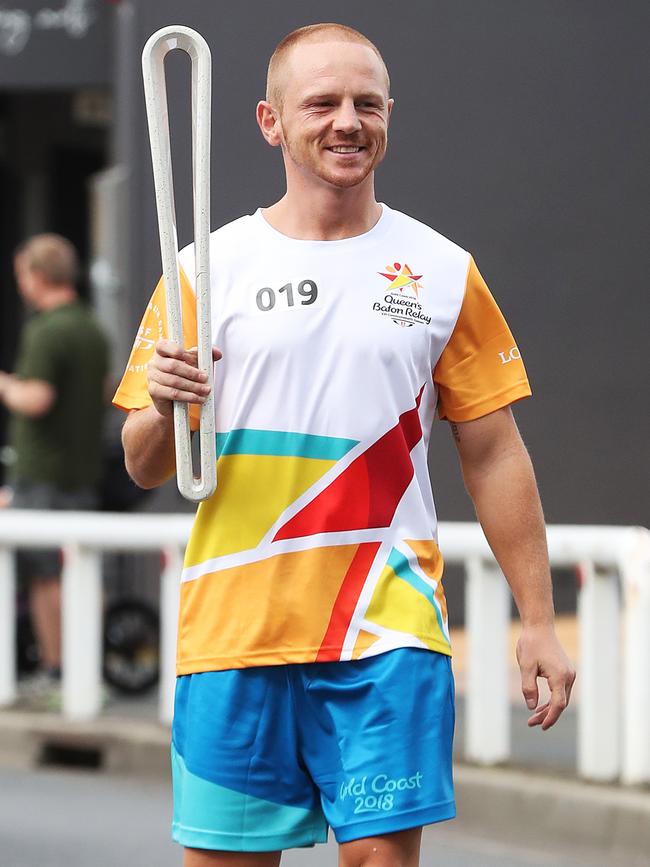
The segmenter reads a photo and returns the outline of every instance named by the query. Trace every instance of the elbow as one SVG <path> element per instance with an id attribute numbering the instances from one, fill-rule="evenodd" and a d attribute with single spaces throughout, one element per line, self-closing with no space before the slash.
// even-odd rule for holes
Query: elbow
<path id="1" fill-rule="evenodd" d="M 132 411 L 127 418 L 122 429 L 122 443 L 127 473 L 137 486 L 145 490 L 149 490 L 161 486 L 175 473 L 175 463 L 173 445 L 173 427 L 167 424 L 162 439 L 158 427 L 160 417 L 156 417 L 156 424 L 152 426 L 148 421 L 150 415 L 146 409 Z"/>
<path id="2" fill-rule="evenodd" d="M 146 467 L 143 467 L 139 461 L 130 457 L 125 448 L 125 468 L 130 478 L 136 486 L 144 490 L 151 490 L 161 485 L 166 479 L 148 471 Z"/>

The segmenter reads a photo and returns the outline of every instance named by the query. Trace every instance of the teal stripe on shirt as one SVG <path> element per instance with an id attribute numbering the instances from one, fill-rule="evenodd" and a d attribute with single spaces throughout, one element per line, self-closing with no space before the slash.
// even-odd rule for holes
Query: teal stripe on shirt
<path id="1" fill-rule="evenodd" d="M 434 600 L 434 589 L 412 570 L 406 557 L 396 549 L 392 548 L 387 563 L 393 570 L 397 576 L 408 583 L 418 592 L 426 597 L 433 607 L 435 611 L 438 624 L 443 635 L 445 634 L 439 609 Z"/>
<path id="2" fill-rule="evenodd" d="M 217 456 L 236 454 L 290 456 L 330 460 L 338 460 L 357 444 L 356 440 L 291 432 L 248 429 L 236 429 L 226 433 L 217 433 Z"/>

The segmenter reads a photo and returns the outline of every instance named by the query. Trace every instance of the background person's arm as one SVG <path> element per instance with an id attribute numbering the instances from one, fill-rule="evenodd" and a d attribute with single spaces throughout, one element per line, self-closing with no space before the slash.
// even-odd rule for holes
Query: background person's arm
<path id="1" fill-rule="evenodd" d="M 0 401 L 10 412 L 34 418 L 40 418 L 48 413 L 56 401 L 56 389 L 48 381 L 37 379 L 21 379 L 14 375 L 4 372 L 0 372 Z"/>
<path id="2" fill-rule="evenodd" d="M 122 438 L 127 471 L 136 484 L 145 489 L 155 488 L 167 481 L 175 473 L 175 457 L 173 415 L 173 401 L 198 404 L 204 403 L 209 390 L 206 373 L 198 370 L 197 353 L 196 349 L 185 350 L 169 340 L 160 340 L 156 345 L 153 357 L 147 367 L 147 388 L 153 402 L 151 406 L 131 411 L 123 427 Z M 213 347 L 213 361 L 221 359 L 221 352 Z"/>
<path id="3" fill-rule="evenodd" d="M 517 645 L 517 657 L 521 672 L 523 694 L 529 709 L 537 708 L 529 720 L 529 725 L 541 725 L 545 730 L 554 724 L 568 703 L 576 672 L 555 635 L 551 579 L 543 514 L 532 464 L 508 406 L 476 420 L 451 424 L 460 459 L 465 486 L 472 499 L 487 540 L 511 588 L 522 621 L 522 632 Z M 537 680 L 540 676 L 547 679 L 551 694 L 551 700 L 538 708 Z"/>

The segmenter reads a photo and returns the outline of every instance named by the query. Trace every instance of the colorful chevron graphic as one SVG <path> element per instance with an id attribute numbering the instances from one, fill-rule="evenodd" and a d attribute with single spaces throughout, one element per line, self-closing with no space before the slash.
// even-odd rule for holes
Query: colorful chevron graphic
<path id="1" fill-rule="evenodd" d="M 414 571 L 412 564 L 402 552 L 394 547 L 390 553 L 365 615 L 369 629 L 371 624 L 376 624 L 384 628 L 414 635 L 431 649 L 446 653 L 451 652 L 442 613 L 436 603 L 436 592 L 429 583 Z M 432 543 L 428 540 L 420 543 L 413 544 L 426 546 Z"/>
<path id="2" fill-rule="evenodd" d="M 311 647 L 312 661 L 321 653 L 321 658 L 338 659 L 337 649 L 343 642 L 341 635 L 345 619 L 360 589 L 362 567 L 368 563 L 371 553 L 368 549 L 357 559 L 358 549 L 373 547 L 354 544 L 312 548 L 284 553 L 203 575 L 200 580 L 183 582 L 181 586 L 181 603 L 185 618 L 192 628 L 180 629 L 178 645 L 179 659 L 210 659 L 218 667 L 240 667 L 239 659 L 255 659 L 256 666 L 301 661 Z M 227 612 L 216 634 L 212 619 L 200 616 L 202 610 Z M 259 648 L 287 646 L 283 654 L 275 650 L 265 656 Z M 329 648 L 325 642 L 326 635 L 333 644 Z M 314 646 L 314 636 L 319 636 L 318 643 Z M 290 635 L 289 645 L 285 638 Z"/>
<path id="3" fill-rule="evenodd" d="M 374 644 L 385 649 L 398 635 L 411 635 L 433 649 L 448 652 L 445 603 L 439 578 L 443 564 L 434 540 L 405 540 L 387 556 L 381 534 L 390 526 L 414 474 L 411 451 L 423 439 L 419 411 L 424 385 L 410 408 L 399 416 L 395 425 L 361 451 L 358 440 L 282 431 L 239 429 L 217 434 L 218 488 L 213 498 L 200 504 L 194 530 L 186 552 L 181 598 L 183 615 L 178 638 L 178 674 L 200 669 L 315 661 L 332 661 L 372 653 Z M 205 611 L 226 611 L 217 633 Z M 312 545 L 307 537 L 330 533 L 331 537 Z"/>
<path id="4" fill-rule="evenodd" d="M 287 508 L 335 465 L 338 460 L 357 444 L 355 440 L 279 431 L 240 429 L 217 435 L 217 455 L 218 490 L 214 496 L 200 505 L 197 513 L 196 526 L 186 552 L 185 565 L 190 566 L 211 559 L 254 548 Z"/>
<path id="5" fill-rule="evenodd" d="M 330 485 L 278 530 L 273 541 L 311 535 L 319 533 L 384 527 L 389 526 L 399 503 L 414 474 L 410 452 L 423 436 L 418 412 L 424 385 L 416 398 L 414 407 L 401 415 L 397 424 L 354 460 Z"/>

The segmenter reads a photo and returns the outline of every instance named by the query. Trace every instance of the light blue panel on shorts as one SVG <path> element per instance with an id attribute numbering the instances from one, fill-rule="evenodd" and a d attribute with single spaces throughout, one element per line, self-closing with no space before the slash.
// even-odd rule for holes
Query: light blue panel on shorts
<path id="1" fill-rule="evenodd" d="M 315 664 L 299 667 L 303 688 L 296 702 L 299 709 L 304 761 L 320 791 L 323 811 L 339 843 L 450 819 L 455 816 L 452 758 L 454 719 L 454 688 L 450 657 L 427 650 L 404 648 L 353 662 Z"/>
<path id="2" fill-rule="evenodd" d="M 188 771 L 183 759 L 172 744 L 172 769 L 174 793 L 174 811 L 172 827 L 172 838 L 183 846 L 205 849 L 250 852 L 280 850 L 286 848 L 309 846 L 327 839 L 327 825 L 320 810 L 310 810 L 271 802 L 221 786 Z"/>

